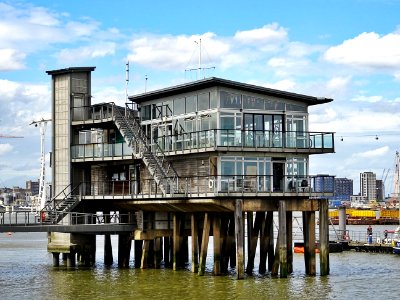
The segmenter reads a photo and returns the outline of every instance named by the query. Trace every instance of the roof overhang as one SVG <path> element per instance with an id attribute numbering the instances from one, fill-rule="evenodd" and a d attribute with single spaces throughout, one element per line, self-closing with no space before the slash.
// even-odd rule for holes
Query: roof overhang
<path id="1" fill-rule="evenodd" d="M 217 86 L 231 88 L 241 90 L 247 92 L 257 93 L 266 96 L 270 96 L 293 100 L 304 102 L 308 105 L 314 105 L 328 103 L 334 100 L 330 98 L 316 97 L 300 94 L 278 90 L 244 83 L 224 79 L 212 77 L 187 83 L 169 87 L 136 95 L 129 96 L 128 99 L 138 104 L 148 101 L 167 97 L 179 94 L 192 92 L 198 90 Z"/>
<path id="2" fill-rule="evenodd" d="M 68 67 L 70 68 L 66 68 L 54 70 L 45 71 L 49 75 L 57 75 L 70 73 L 85 72 L 90 72 L 94 71 L 96 67 Z"/>

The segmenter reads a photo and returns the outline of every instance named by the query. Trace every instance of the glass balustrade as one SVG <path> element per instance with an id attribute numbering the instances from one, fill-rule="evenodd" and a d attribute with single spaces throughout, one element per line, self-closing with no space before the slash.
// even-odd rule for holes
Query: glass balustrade
<path id="1" fill-rule="evenodd" d="M 133 149 L 129 147 L 126 143 L 117 143 L 113 144 L 101 143 L 96 144 L 74 145 L 71 148 L 71 154 L 73 159 L 94 158 L 117 157 L 121 157 L 133 154 Z"/>

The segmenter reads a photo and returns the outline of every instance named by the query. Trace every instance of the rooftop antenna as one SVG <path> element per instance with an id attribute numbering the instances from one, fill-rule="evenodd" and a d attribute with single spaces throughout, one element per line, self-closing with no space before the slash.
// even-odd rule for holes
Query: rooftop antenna
<path id="1" fill-rule="evenodd" d="M 45 139 L 45 135 L 47 124 L 47 123 L 51 121 L 51 119 L 42 119 L 38 121 L 33 121 L 28 125 L 34 125 L 35 127 L 39 127 L 40 131 L 41 139 L 41 158 L 40 156 L 41 164 L 41 168 L 39 182 L 39 194 L 40 206 L 40 210 L 44 208 L 45 203 L 46 199 L 45 178 L 45 144 L 44 146 Z"/>
<path id="2" fill-rule="evenodd" d="M 201 77 L 202 70 L 211 69 L 215 69 L 215 67 L 202 67 L 202 44 L 201 37 L 197 43 L 197 41 L 193 41 L 199 46 L 198 62 L 198 66 L 197 68 L 187 69 L 184 71 L 197 71 L 197 78 L 198 80 L 202 78 Z"/>
<path id="3" fill-rule="evenodd" d="M 127 61 L 126 66 L 126 86 L 125 90 L 126 94 L 125 103 L 125 116 L 127 116 L 127 112 L 128 98 L 128 92 L 129 76 L 129 61 Z"/>

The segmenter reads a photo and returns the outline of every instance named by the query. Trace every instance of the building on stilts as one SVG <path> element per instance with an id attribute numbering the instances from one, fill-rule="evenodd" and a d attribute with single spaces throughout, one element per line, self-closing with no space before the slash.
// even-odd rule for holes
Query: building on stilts
<path id="1" fill-rule="evenodd" d="M 333 196 L 333 189 L 326 190 L 316 183 L 317 176 L 309 174 L 309 155 L 334 152 L 334 134 L 330 132 L 309 132 L 308 106 L 330 103 L 333 99 L 308 96 L 213 77 L 130 96 L 125 107 L 110 103 L 92 104 L 91 89 L 91 73 L 95 67 L 82 67 L 47 71 L 52 77 L 53 135 L 52 142 L 52 200 L 47 203 L 48 215 L 52 222 L 69 222 L 63 216 L 66 210 L 78 213 L 97 213 L 105 223 L 126 218 L 137 225 L 134 232 L 119 232 L 118 265 L 127 268 L 133 240 L 136 268 L 159 268 L 162 263 L 177 270 L 190 261 L 192 271 L 204 275 L 209 237 L 213 236 L 213 275 L 225 274 L 229 268 L 236 268 L 237 278 L 253 272 L 257 243 L 260 255 L 258 272 L 286 277 L 293 270 L 292 229 L 293 212 L 298 211 L 302 213 L 305 249 L 305 270 L 308 275 L 316 275 L 316 223 L 315 214 L 319 210 L 320 275 L 329 275 L 328 223 L 328 196 Z M 72 266 L 77 255 L 90 265 L 95 255 L 95 234 L 54 232 L 49 235 L 48 251 L 53 253 L 54 261 L 57 266 L 59 253 L 65 253 Z M 105 264 L 112 264 L 110 235 L 105 233 Z M 278 234 L 274 236 L 273 220 L 274 212 L 278 215 Z M 333 176 L 325 175 L 327 181 L 331 181 Z M 324 179 L 318 174 L 318 182 Z"/>

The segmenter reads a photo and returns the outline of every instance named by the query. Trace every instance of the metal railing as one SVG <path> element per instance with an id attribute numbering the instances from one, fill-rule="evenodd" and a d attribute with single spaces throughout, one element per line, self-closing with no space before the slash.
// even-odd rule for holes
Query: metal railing
<path id="1" fill-rule="evenodd" d="M 286 194 L 290 195 L 331 196 L 333 192 L 333 185 L 320 184 L 321 176 L 310 176 L 288 175 L 277 178 L 271 175 L 222 175 L 220 176 L 202 176 L 180 177 L 179 194 L 170 194 L 165 197 L 178 197 L 182 196 L 195 197 L 201 197 L 215 195 L 259 195 Z M 145 179 L 147 180 L 133 181 L 128 180 L 120 181 L 109 181 L 87 182 L 81 183 L 82 189 L 82 196 L 126 196 L 139 198 L 156 197 L 162 197 L 163 193 L 153 179 Z M 329 180 L 333 182 L 333 176 L 324 176 L 323 180 Z"/>
<path id="2" fill-rule="evenodd" d="M 0 225 L 6 225 L 13 226 L 17 225 L 21 226 L 44 225 L 89 225 L 98 224 L 96 225 L 105 224 L 109 225 L 112 224 L 136 224 L 136 218 L 134 213 L 121 214 L 116 212 L 112 214 L 94 213 L 83 213 L 75 212 L 61 213 L 64 215 L 63 219 L 56 223 L 49 224 L 46 220 L 46 212 L 42 212 L 41 214 L 33 212 L 0 212 Z"/>

